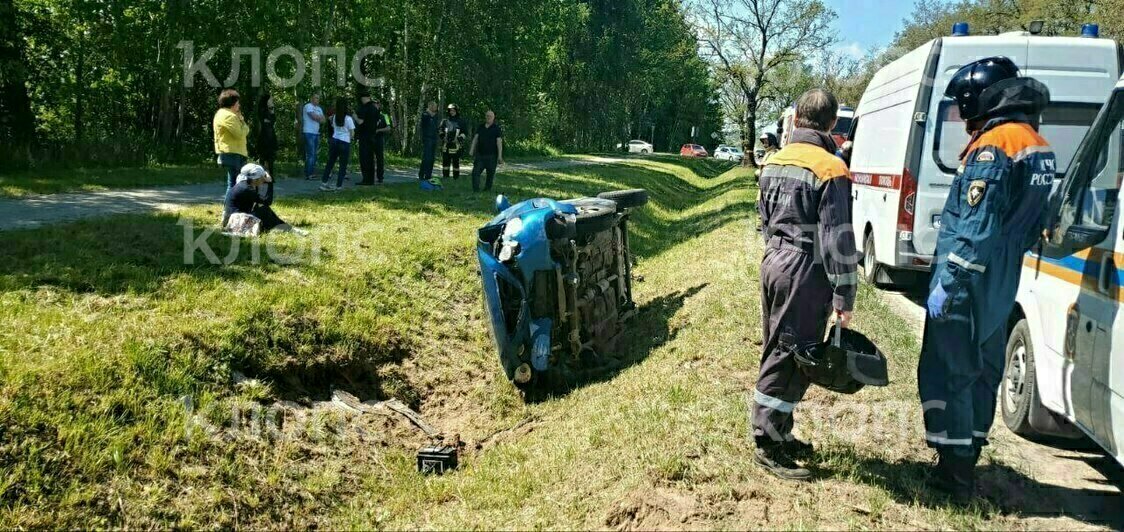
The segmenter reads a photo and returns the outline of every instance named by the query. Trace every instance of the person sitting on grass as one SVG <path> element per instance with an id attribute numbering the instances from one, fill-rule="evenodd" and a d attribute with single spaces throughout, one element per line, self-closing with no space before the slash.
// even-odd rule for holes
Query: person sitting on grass
<path id="1" fill-rule="evenodd" d="M 262 166 L 255 164 L 245 164 L 237 177 L 237 182 L 230 190 L 225 199 L 222 225 L 224 232 L 240 235 L 254 235 L 267 232 L 275 229 L 287 232 L 293 232 L 300 235 L 307 235 L 306 231 L 293 227 L 281 219 L 271 208 L 274 197 L 274 186 L 273 179 Z M 264 195 L 260 190 L 264 185 L 265 189 Z"/>

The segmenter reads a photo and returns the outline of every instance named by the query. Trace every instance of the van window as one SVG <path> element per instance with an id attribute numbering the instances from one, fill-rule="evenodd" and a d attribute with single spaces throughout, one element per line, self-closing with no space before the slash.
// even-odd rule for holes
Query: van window
<path id="1" fill-rule="evenodd" d="M 1117 207 L 1118 195 L 1124 173 L 1124 148 L 1122 130 L 1124 123 L 1124 93 L 1118 92 L 1111 101 L 1104 122 L 1086 138 L 1087 145 L 1078 160 L 1074 160 L 1072 166 L 1073 174 L 1064 182 L 1062 194 L 1061 226 L 1079 226 L 1107 233 L 1112 223 Z"/>
<path id="2" fill-rule="evenodd" d="M 846 136 L 851 130 L 851 126 L 853 121 L 853 117 L 839 117 L 835 126 L 832 131 L 833 134 Z"/>
<path id="3" fill-rule="evenodd" d="M 1058 175 L 1065 173 L 1073 156 L 1100 109 L 1100 104 L 1089 103 L 1055 102 L 1050 104 L 1042 114 L 1039 132 L 1049 142 L 1055 153 Z M 968 143 L 970 138 L 964 128 L 964 123 L 959 114 L 959 110 L 954 101 L 946 100 L 941 102 L 937 118 L 934 148 L 934 156 L 941 169 L 947 173 L 955 173 L 960 164 L 959 156 Z"/>

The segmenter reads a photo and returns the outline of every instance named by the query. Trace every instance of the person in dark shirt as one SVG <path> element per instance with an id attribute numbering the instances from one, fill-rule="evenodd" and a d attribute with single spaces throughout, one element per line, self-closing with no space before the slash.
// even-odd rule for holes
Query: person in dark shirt
<path id="1" fill-rule="evenodd" d="M 453 180 L 460 179 L 460 160 L 462 152 L 462 144 L 466 137 L 467 126 L 459 115 L 459 108 L 454 102 L 447 106 L 446 117 L 440 124 L 438 130 L 442 143 L 442 177 L 446 179 L 450 177 L 450 169 Z"/>
<path id="2" fill-rule="evenodd" d="M 272 177 L 265 170 L 262 166 L 255 164 L 246 164 L 241 170 L 237 178 L 237 182 L 228 192 L 225 199 L 222 225 L 225 229 L 230 218 L 235 212 L 251 215 L 261 220 L 260 232 L 264 233 L 274 229 L 305 235 L 307 232 L 293 227 L 281 219 L 273 210 L 271 206 L 274 199 L 274 185 Z M 263 185 L 266 189 L 263 195 L 260 190 Z"/>
<path id="3" fill-rule="evenodd" d="M 431 181 L 433 177 L 433 169 L 435 162 L 438 139 L 438 117 L 437 113 L 438 107 L 436 102 L 432 101 L 428 103 L 426 111 L 421 115 L 420 126 L 420 133 L 422 144 L 422 156 L 421 167 L 419 173 L 419 179 L 423 181 Z"/>
<path id="4" fill-rule="evenodd" d="M 504 164 L 503 155 L 503 136 L 502 129 L 496 121 L 495 113 L 490 110 L 485 113 L 485 123 L 478 128 L 471 144 L 470 155 L 474 157 L 472 176 L 473 191 L 478 193 L 481 189 L 479 181 L 481 173 L 487 173 L 483 189 L 485 192 L 491 190 L 498 165 Z"/>
<path id="5" fill-rule="evenodd" d="M 278 149 L 278 140 L 275 129 L 276 117 L 274 101 L 272 95 L 267 92 L 262 94 L 259 100 L 259 117 L 257 145 L 258 158 L 268 174 L 272 176 Z"/>
<path id="6" fill-rule="evenodd" d="M 364 90 L 360 92 L 360 104 L 355 114 L 356 132 L 362 178 L 358 185 L 373 185 L 375 176 L 375 127 L 378 120 L 378 111 L 375 106 L 368 91 Z"/>

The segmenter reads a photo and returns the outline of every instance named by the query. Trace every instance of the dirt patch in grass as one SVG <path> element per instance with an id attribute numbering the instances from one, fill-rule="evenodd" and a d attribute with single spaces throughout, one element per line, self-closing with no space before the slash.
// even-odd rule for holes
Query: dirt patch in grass
<path id="1" fill-rule="evenodd" d="M 605 526 L 621 531 L 644 530 L 690 529 L 689 522 L 697 513 L 698 503 L 693 495 L 670 488 L 660 488 L 639 490 L 630 494 L 613 506 L 607 514 L 604 522 Z"/>

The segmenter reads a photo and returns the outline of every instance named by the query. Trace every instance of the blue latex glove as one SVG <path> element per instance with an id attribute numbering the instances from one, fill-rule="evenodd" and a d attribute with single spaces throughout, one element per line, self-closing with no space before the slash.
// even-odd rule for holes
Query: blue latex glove
<path id="1" fill-rule="evenodd" d="M 929 296 L 927 301 L 928 313 L 931 319 L 942 319 L 945 317 L 948 295 L 943 286 L 938 282 L 936 287 L 932 291 Z"/>

